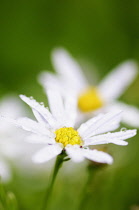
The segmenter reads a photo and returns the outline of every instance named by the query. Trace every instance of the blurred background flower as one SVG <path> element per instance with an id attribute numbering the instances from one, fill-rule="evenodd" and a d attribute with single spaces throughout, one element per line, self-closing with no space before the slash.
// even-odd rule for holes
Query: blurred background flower
<path id="1" fill-rule="evenodd" d="M 61 46 L 67 49 L 79 63 L 85 71 L 92 71 L 93 79 L 99 81 L 113 68 L 124 60 L 133 59 L 138 62 L 139 58 L 139 20 L 138 16 L 139 10 L 139 3 L 137 0 L 131 1 L 110 0 L 102 1 L 95 0 L 82 2 L 69 0 L 67 1 L 60 0 L 60 1 L 49 0 L 20 1 L 15 0 L 13 1 L 5 1 L 1 2 L 0 12 L 2 21 L 0 38 L 1 42 L 0 77 L 0 95 L 1 97 L 8 93 L 25 94 L 29 96 L 33 95 L 38 101 L 43 101 L 47 104 L 46 96 L 37 82 L 37 75 L 43 70 L 49 70 L 53 69 L 50 59 L 50 54 L 53 48 Z M 130 142 L 128 147 L 120 148 L 113 145 L 109 147 L 110 153 L 114 156 L 115 164 L 100 171 L 94 179 L 95 183 L 91 186 L 92 192 L 92 196 L 86 201 L 86 209 L 105 210 L 129 209 L 136 204 L 138 207 L 139 201 L 139 151 L 139 144 L 138 135 Z M 24 170 L 20 171 L 14 170 L 14 180 L 6 187 L 13 190 L 17 196 L 18 203 L 21 210 L 29 210 L 31 209 L 38 210 L 41 204 L 44 191 L 47 185 L 47 178 L 50 172 L 42 172 L 37 175 L 28 176 L 24 174 Z M 50 209 L 57 209 L 58 204 L 63 209 L 76 209 L 80 198 L 80 193 L 86 178 L 86 166 L 80 165 L 75 169 L 71 164 L 69 169 L 74 170 L 74 173 L 67 173 L 63 180 L 64 168 L 60 173 L 52 196 L 55 198 L 55 202 L 51 202 Z M 124 94 L 121 99 L 128 104 L 133 104 L 139 108 L 139 77 Z M 41 168 L 46 168 L 48 164 L 43 164 Z"/>
<path id="2" fill-rule="evenodd" d="M 122 103 L 117 100 L 133 82 L 137 76 L 138 68 L 135 62 L 131 61 L 127 61 L 119 65 L 115 69 L 111 70 L 109 74 L 105 76 L 99 84 L 88 83 L 88 79 L 83 73 L 81 68 L 78 64 L 70 55 L 66 50 L 62 49 L 56 49 L 52 54 L 52 62 L 56 70 L 56 74 L 46 71 L 41 73 L 38 79 L 40 83 L 44 88 L 44 90 L 47 94 L 47 89 L 57 89 L 65 97 L 70 94 L 75 95 L 78 101 L 78 122 L 79 124 L 87 118 L 98 114 L 108 112 L 112 110 L 123 110 L 122 118 L 122 122 L 130 126 L 139 128 L 139 111 L 136 107 Z M 93 74 L 89 76 L 92 78 L 95 76 Z"/>
<path id="3" fill-rule="evenodd" d="M 32 173 L 32 169 L 34 173 L 37 172 L 37 167 L 33 163 L 31 159 L 31 154 L 33 154 L 38 147 L 35 147 L 35 145 L 31 145 L 26 143 L 25 139 L 27 139 L 27 137 L 28 133 L 25 132 L 21 129 L 17 129 L 12 123 L 8 123 L 4 120 L 1 119 L 0 122 L 0 175 L 3 182 L 10 182 L 12 178 L 13 174 L 13 167 L 16 167 L 21 170 L 25 172 L 24 173 L 28 171 L 30 168 L 29 173 Z M 12 95 L 8 95 L 4 97 L 3 97 L 1 101 L 0 102 L 0 115 L 11 118 L 16 119 L 21 116 L 25 115 L 26 111 L 24 106 L 23 105 L 17 97 Z"/>
<path id="4" fill-rule="evenodd" d="M 10 163 L 11 159 L 19 157 L 21 152 L 21 144 L 23 144 L 23 133 L 16 129 L 12 125 L 7 123 L 3 121 L 0 121 L 0 174 L 2 181 L 3 181 L 5 182 L 10 181 L 12 175 Z M 0 113 L 6 115 L 4 116 L 9 116 L 15 118 L 25 113 L 25 111 L 22 105 L 18 99 L 14 96 L 5 96 L 0 102 Z"/>

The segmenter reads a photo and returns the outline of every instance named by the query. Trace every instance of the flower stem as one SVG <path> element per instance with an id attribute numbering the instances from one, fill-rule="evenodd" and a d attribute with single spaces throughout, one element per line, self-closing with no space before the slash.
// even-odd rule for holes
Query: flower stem
<path id="1" fill-rule="evenodd" d="M 92 164 L 88 166 L 88 174 L 87 181 L 83 189 L 81 196 L 81 201 L 79 205 L 78 210 L 84 210 L 86 209 L 86 205 L 89 198 L 92 190 L 91 191 L 92 187 L 92 181 L 95 175 L 99 168 L 102 168 L 98 165 L 92 165 Z"/>
<path id="2" fill-rule="evenodd" d="M 62 166 L 63 162 L 68 160 L 69 159 L 64 159 L 66 156 L 65 152 L 63 152 L 59 155 L 58 155 L 56 160 L 52 176 L 50 181 L 45 195 L 44 198 L 43 204 L 41 210 L 46 210 L 48 205 L 48 202 L 50 198 L 52 191 L 55 180 L 59 170 Z"/>

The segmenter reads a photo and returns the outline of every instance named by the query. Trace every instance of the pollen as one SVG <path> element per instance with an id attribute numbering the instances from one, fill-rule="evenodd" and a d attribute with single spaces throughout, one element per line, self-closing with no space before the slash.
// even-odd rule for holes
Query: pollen
<path id="1" fill-rule="evenodd" d="M 86 112 L 93 111 L 103 106 L 103 100 L 102 100 L 100 95 L 97 89 L 98 88 L 92 87 L 90 87 L 81 94 L 78 99 L 78 105 L 79 109 L 83 112 Z"/>
<path id="2" fill-rule="evenodd" d="M 66 128 L 61 128 L 56 130 L 55 132 L 56 136 L 55 138 L 56 142 L 61 143 L 65 146 L 64 147 L 69 144 L 73 145 L 78 144 L 78 145 L 82 145 L 83 141 L 82 141 L 80 136 L 79 136 L 78 132 L 71 127 L 66 127 L 68 128 L 64 127 Z"/>

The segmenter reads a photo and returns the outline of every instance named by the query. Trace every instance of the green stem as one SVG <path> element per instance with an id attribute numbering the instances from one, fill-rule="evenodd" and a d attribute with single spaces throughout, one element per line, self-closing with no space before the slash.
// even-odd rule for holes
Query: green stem
<path id="1" fill-rule="evenodd" d="M 51 181 L 50 181 L 45 195 L 44 198 L 43 204 L 41 209 L 44 210 L 46 210 L 48 205 L 48 202 L 50 198 L 52 191 L 55 180 L 59 170 L 61 167 L 64 161 L 67 161 L 67 159 L 64 159 L 66 156 L 65 152 L 63 152 L 59 155 L 58 155 L 56 160 L 53 173 L 51 179 Z"/>
<path id="2" fill-rule="evenodd" d="M 95 165 L 89 165 L 88 170 L 88 174 L 87 181 L 83 189 L 81 196 L 81 202 L 80 202 L 78 210 L 85 210 L 86 208 L 86 204 L 90 196 L 92 187 L 92 181 L 97 171 L 100 167 Z"/>

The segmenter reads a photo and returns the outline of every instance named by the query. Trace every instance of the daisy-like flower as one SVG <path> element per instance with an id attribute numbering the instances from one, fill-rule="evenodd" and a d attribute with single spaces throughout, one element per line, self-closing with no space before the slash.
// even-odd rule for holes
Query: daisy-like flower
<path id="1" fill-rule="evenodd" d="M 18 127 L 22 128 L 30 133 L 29 142 L 42 144 L 46 145 L 36 153 L 34 154 L 33 159 L 36 163 L 42 163 L 51 159 L 64 152 L 75 162 L 81 162 L 86 158 L 96 162 L 112 164 L 113 158 L 108 154 L 104 152 L 93 149 L 89 149 L 89 145 L 95 145 L 111 143 L 119 145 L 126 145 L 128 144 L 125 140 L 136 135 L 136 130 L 129 130 L 112 133 L 108 131 L 114 131 L 119 125 L 121 116 L 121 112 L 114 112 L 100 115 L 91 119 L 84 123 L 76 130 L 74 127 L 76 121 L 77 107 L 76 99 L 69 96 L 63 99 L 59 93 L 55 91 L 49 89 L 47 91 L 50 109 L 51 111 L 43 105 L 35 101 L 32 97 L 30 98 L 23 95 L 20 96 L 22 100 L 28 104 L 32 109 L 37 121 L 27 118 L 20 118 L 16 120 L 6 118 L 6 120 L 14 124 Z"/>
<path id="2" fill-rule="evenodd" d="M 139 127 L 139 111 L 136 107 L 130 106 L 121 102 L 117 101 L 117 97 L 118 99 L 128 87 L 137 75 L 137 67 L 134 61 L 128 61 L 120 65 L 109 73 L 109 75 L 104 78 L 97 86 L 94 86 L 88 82 L 83 73 L 80 67 L 76 62 L 65 50 L 61 49 L 53 50 L 52 57 L 52 62 L 56 70 L 57 75 L 50 73 L 45 72 L 40 75 L 39 80 L 46 90 L 49 88 L 56 88 L 65 96 L 68 94 L 75 94 L 78 100 L 79 116 L 80 121 L 85 118 L 91 114 L 95 115 L 99 113 L 117 110 L 125 110 L 122 117 L 122 121 L 127 124 L 134 127 Z"/>

